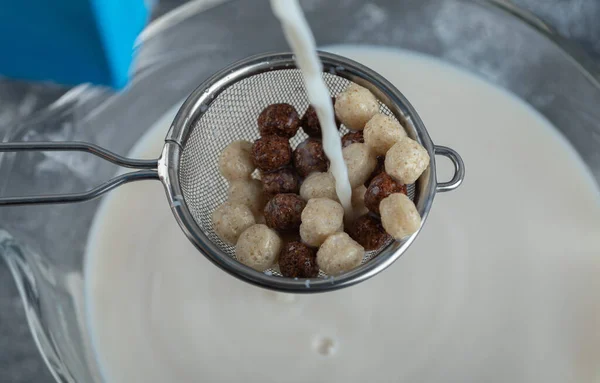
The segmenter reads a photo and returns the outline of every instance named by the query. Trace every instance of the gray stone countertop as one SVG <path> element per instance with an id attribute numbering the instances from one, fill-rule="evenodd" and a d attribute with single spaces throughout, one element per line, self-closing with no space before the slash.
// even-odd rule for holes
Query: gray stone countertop
<path id="1" fill-rule="evenodd" d="M 29 331 L 25 318 L 21 302 L 11 276 L 5 264 L 0 261 L 0 382 L 13 383 L 49 383 L 54 382 L 38 352 Z M 516 4 L 532 12 L 554 28 L 562 35 L 575 41 L 593 57 L 600 59 L 600 0 L 511 0 Z M 187 1 L 188 0 L 161 0 L 155 12 L 156 17 Z M 22 115 L 28 111 L 17 108 L 10 110 L 0 110 L 0 118 L 3 112 L 10 115 Z M 61 91 L 55 91 L 58 96 Z"/>

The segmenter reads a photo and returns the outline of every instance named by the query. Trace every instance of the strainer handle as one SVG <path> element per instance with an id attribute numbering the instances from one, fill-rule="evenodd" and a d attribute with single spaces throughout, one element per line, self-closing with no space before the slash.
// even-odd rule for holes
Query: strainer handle
<path id="1" fill-rule="evenodd" d="M 71 152 L 86 152 L 123 167 L 138 169 L 145 169 L 123 174 L 111 179 L 91 190 L 85 192 L 54 195 L 28 196 L 0 197 L 0 206 L 55 204 L 81 202 L 90 200 L 96 198 L 113 189 L 126 183 L 140 180 L 159 179 L 157 170 L 158 160 L 141 160 L 125 158 L 96 145 L 88 143 L 78 142 L 10 142 L 6 143 L 0 143 L 0 152 L 56 151 Z"/>
<path id="2" fill-rule="evenodd" d="M 465 168 L 464 163 L 460 155 L 454 150 L 445 146 L 441 146 L 435 145 L 435 154 L 446 157 L 453 163 L 455 171 L 453 176 L 451 180 L 447 182 L 437 182 L 436 192 L 446 192 L 454 190 L 460 186 L 464 179 L 465 173 Z"/>

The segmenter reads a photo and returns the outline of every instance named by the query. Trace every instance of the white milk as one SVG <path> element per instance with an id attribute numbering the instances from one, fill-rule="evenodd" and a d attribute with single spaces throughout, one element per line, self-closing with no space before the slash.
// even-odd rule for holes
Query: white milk
<path id="1" fill-rule="evenodd" d="M 423 119 L 435 143 L 453 147 L 464 157 L 468 176 L 457 191 L 438 195 L 422 232 L 408 252 L 385 272 L 355 287 L 319 295 L 288 296 L 259 289 L 227 275 L 198 253 L 176 224 L 158 181 L 125 185 L 106 198 L 95 221 L 88 247 L 86 274 L 88 314 L 97 355 L 108 383 L 223 382 L 360 382 L 512 382 L 590 382 L 599 380 L 600 340 L 600 197 L 591 177 L 571 148 L 537 112 L 506 92 L 441 62 L 404 52 L 336 46 L 333 51 L 363 63 L 389 78 L 409 99 Z M 172 114 L 144 137 L 131 155 L 153 158 L 159 151 Z M 438 157 L 441 181 L 450 177 L 446 161 Z"/>
<path id="2" fill-rule="evenodd" d="M 352 217 L 352 207 L 351 203 L 352 191 L 348 176 L 346 165 L 343 158 L 341 139 L 335 123 L 334 112 L 329 91 L 322 77 L 323 68 L 317 54 L 314 37 L 298 3 L 296 0 L 271 0 L 271 6 L 276 17 L 280 20 L 285 36 L 295 55 L 296 66 L 301 70 L 308 98 L 316 111 L 322 130 L 323 149 L 330 162 L 329 169 L 336 182 L 336 192 L 339 200 L 344 208 L 346 217 Z"/>

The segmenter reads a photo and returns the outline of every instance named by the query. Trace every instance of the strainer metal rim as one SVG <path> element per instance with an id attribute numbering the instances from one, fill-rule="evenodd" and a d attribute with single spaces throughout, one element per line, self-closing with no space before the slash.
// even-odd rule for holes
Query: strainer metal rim
<path id="1" fill-rule="evenodd" d="M 370 89 L 381 102 L 385 104 L 400 121 L 408 120 L 412 126 L 407 126 L 408 135 L 419 141 L 427 151 L 431 159 L 429 169 L 419 178 L 417 208 L 422 219 L 422 224 L 418 231 L 411 236 L 399 242 L 395 240 L 371 260 L 340 276 L 324 278 L 296 279 L 267 275 L 244 265 L 232 258 L 211 241 L 195 221 L 184 199 L 179 176 L 180 161 L 187 138 L 194 127 L 194 122 L 205 113 L 219 94 L 230 86 L 245 78 L 264 72 L 286 69 L 296 69 L 293 53 L 269 53 L 252 56 L 237 62 L 215 74 L 193 91 L 180 108 L 167 134 L 162 155 L 158 162 L 158 172 L 165 189 L 174 217 L 187 237 L 203 255 L 220 268 L 239 279 L 260 287 L 284 292 L 303 293 L 312 293 L 330 291 L 348 287 L 366 280 L 383 271 L 398 259 L 417 237 L 425 223 L 436 193 L 435 148 L 419 115 L 404 95 L 388 81 L 376 72 L 346 57 L 324 52 L 319 52 L 324 71 L 343 77 Z"/>

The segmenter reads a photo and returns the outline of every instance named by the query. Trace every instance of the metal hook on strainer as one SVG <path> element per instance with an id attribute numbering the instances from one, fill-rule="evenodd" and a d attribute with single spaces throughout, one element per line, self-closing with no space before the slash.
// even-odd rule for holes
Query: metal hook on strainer
<path id="1" fill-rule="evenodd" d="M 305 110 L 309 105 L 300 71 L 296 68 L 293 55 L 289 53 L 254 56 L 236 63 L 213 76 L 195 90 L 187 99 L 178 112 L 167 134 L 161 157 L 156 160 L 137 160 L 124 158 L 92 144 L 77 142 L 28 142 L 0 143 L 0 152 L 45 151 L 81 151 L 93 154 L 118 165 L 139 170 L 118 176 L 87 192 L 72 194 L 0 198 L 0 206 L 81 202 L 95 198 L 125 183 L 140 180 L 159 179 L 162 183 L 176 220 L 189 239 L 201 253 L 225 271 L 247 282 L 279 291 L 309 293 L 334 290 L 361 282 L 379 273 L 399 258 L 415 239 L 419 232 L 402 241 L 393 241 L 377 252 L 369 252 L 359 267 L 336 277 L 323 275 L 310 279 L 296 279 L 281 277 L 276 271 L 258 272 L 236 261 L 233 248 L 221 242 L 213 231 L 211 217 L 214 209 L 226 199 L 227 188 L 218 171 L 217 162 L 220 151 L 232 141 L 241 139 L 252 140 L 257 138 L 256 118 L 265 106 L 275 103 L 289 103 L 299 110 Z M 351 81 L 370 90 L 379 99 L 381 112 L 400 121 L 409 136 L 419 142 L 427 151 L 431 159 L 429 167 L 413 185 L 409 185 L 408 194 L 415 203 L 424 224 L 436 193 L 453 190 L 460 185 L 464 177 L 464 164 L 458 153 L 449 148 L 434 145 L 417 113 L 404 96 L 388 80 L 366 67 L 342 56 L 319 52 L 323 68 L 323 78 L 333 96 L 343 91 Z M 446 156 L 456 167 L 452 181 L 437 183 L 435 155 Z M 305 139 L 300 133 L 291 140 L 292 147 Z"/>

